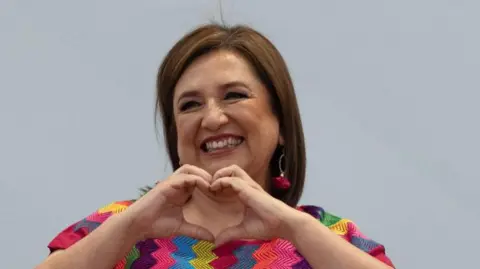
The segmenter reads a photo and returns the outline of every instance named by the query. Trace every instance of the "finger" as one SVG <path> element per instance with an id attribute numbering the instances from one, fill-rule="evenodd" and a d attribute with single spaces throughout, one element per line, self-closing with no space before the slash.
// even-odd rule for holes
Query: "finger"
<path id="1" fill-rule="evenodd" d="M 257 213 L 263 216 L 265 216 L 264 212 L 271 212 L 267 214 L 270 214 L 274 210 L 270 208 L 272 204 L 271 202 L 266 203 L 265 201 L 268 201 L 275 198 L 272 197 L 262 189 L 257 189 L 253 187 L 247 182 L 235 177 L 224 177 L 216 181 L 210 186 L 210 190 L 217 193 L 221 192 L 224 189 L 228 188 L 234 192 L 242 203 L 247 206 L 253 209 Z"/>
<path id="2" fill-rule="evenodd" d="M 201 191 L 206 192 L 208 191 L 210 186 L 210 182 L 208 181 L 203 178 L 199 178 L 198 181 L 197 181 L 195 186 L 201 190 Z"/>
<path id="3" fill-rule="evenodd" d="M 213 176 L 213 181 L 223 177 L 229 177 L 234 176 L 244 178 L 250 178 L 248 174 L 242 169 L 237 165 L 231 165 L 226 167 L 225 167 L 218 170 Z"/>
<path id="4" fill-rule="evenodd" d="M 230 189 L 234 191 L 241 201 L 242 200 L 247 206 L 252 197 L 253 196 L 260 191 L 254 188 L 248 183 L 239 178 L 235 177 L 223 177 L 214 182 L 210 187 L 210 190 L 214 192 L 220 192 L 224 189 Z"/>
<path id="5" fill-rule="evenodd" d="M 237 191 L 238 190 L 241 189 L 238 183 L 235 182 L 238 181 L 242 181 L 241 179 L 234 177 L 223 177 L 213 182 L 210 186 L 210 190 L 216 192 L 216 191 L 220 191 L 223 189 L 228 188 L 232 188 L 235 186 Z"/>
<path id="6" fill-rule="evenodd" d="M 191 224 L 185 221 L 183 221 L 179 228 L 176 232 L 175 235 L 182 235 L 202 240 L 213 242 L 215 238 L 214 237 L 212 233 L 206 229 L 202 227 L 197 225 Z"/>
<path id="7" fill-rule="evenodd" d="M 237 177 L 245 181 L 250 183 L 254 188 L 259 189 L 263 189 L 258 183 L 249 176 L 247 172 L 246 172 L 241 168 L 237 165 L 233 165 L 226 167 L 219 170 L 213 175 L 212 182 L 214 182 L 220 178 L 227 177 Z"/>
<path id="8" fill-rule="evenodd" d="M 174 172 L 177 174 L 179 173 L 192 174 L 197 175 L 203 178 L 208 182 L 211 182 L 212 180 L 212 176 L 206 171 L 205 170 L 195 166 L 186 164 L 182 166 Z"/>
<path id="9" fill-rule="evenodd" d="M 195 187 L 197 187 L 202 190 L 207 191 L 209 188 L 209 182 L 208 182 L 203 178 L 197 175 L 191 174 L 183 174 L 185 175 L 181 175 L 181 179 L 173 181 L 171 183 L 172 188 L 178 189 L 182 189 L 188 190 L 187 192 L 191 193 Z"/>
<path id="10" fill-rule="evenodd" d="M 218 234 L 215 239 L 215 246 L 217 247 L 234 240 L 247 239 L 246 237 L 248 236 L 247 233 L 241 224 L 235 226 L 227 228 Z"/>

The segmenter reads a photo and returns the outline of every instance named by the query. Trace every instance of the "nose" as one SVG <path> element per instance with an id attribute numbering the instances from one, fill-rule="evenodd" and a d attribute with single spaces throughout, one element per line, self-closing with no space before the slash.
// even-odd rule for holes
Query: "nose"
<path id="1" fill-rule="evenodd" d="M 222 107 L 215 101 L 214 100 L 210 101 L 209 101 L 204 111 L 204 115 L 203 117 L 201 126 L 204 128 L 214 131 L 219 129 L 222 126 L 228 122 L 228 118 L 225 114 Z"/>

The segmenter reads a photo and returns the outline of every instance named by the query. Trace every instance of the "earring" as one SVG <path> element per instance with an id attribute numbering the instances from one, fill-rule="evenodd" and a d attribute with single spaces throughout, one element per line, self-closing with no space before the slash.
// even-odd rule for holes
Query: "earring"
<path id="1" fill-rule="evenodd" d="M 286 158 L 285 157 L 285 153 L 284 155 L 283 151 L 279 159 L 279 168 L 280 174 L 278 177 L 274 177 L 273 180 L 273 184 L 275 188 L 285 190 L 290 188 L 291 187 L 291 183 L 290 182 L 285 176 L 284 170 L 282 166 L 282 159 Z"/>

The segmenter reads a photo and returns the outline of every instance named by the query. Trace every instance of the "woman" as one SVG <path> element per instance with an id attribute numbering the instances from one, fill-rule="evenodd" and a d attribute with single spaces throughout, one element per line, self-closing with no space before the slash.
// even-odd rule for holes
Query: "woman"
<path id="1" fill-rule="evenodd" d="M 385 254 L 383 246 L 364 237 L 350 220 L 339 218 L 316 206 L 297 206 L 304 184 L 306 160 L 303 131 L 293 85 L 285 63 L 278 51 L 263 35 L 246 26 L 227 27 L 212 24 L 200 27 L 184 36 L 169 52 L 159 69 L 157 81 L 157 108 L 162 116 L 165 141 L 174 172 L 137 200 L 112 203 L 64 230 L 48 245 L 52 253 L 38 268 L 284 268 L 370 268 L 392 268 L 392 264 Z"/>

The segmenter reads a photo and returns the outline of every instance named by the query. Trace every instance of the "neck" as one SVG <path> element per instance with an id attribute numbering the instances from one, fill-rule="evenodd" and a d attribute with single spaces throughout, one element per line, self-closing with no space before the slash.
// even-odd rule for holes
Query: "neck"
<path id="1" fill-rule="evenodd" d="M 183 213 L 186 220 L 190 223 L 202 226 L 209 230 L 215 235 L 224 229 L 238 224 L 242 221 L 244 213 L 244 205 L 235 197 L 219 197 L 212 194 L 207 194 L 197 189 L 192 194 L 190 201 L 185 205 Z"/>

